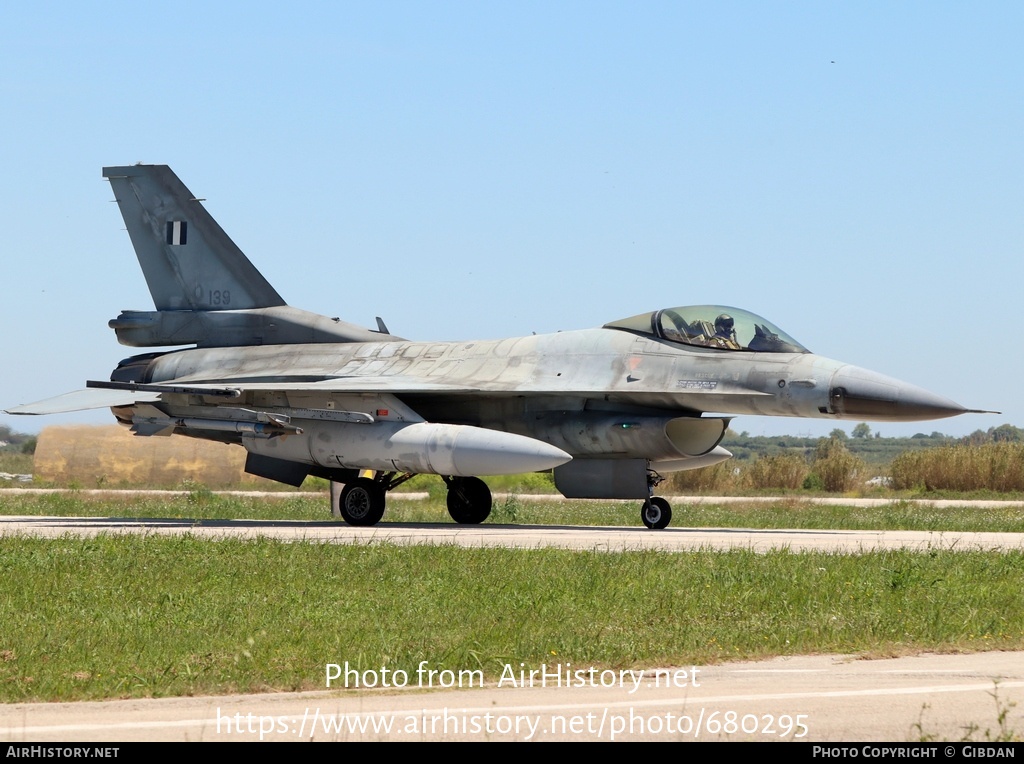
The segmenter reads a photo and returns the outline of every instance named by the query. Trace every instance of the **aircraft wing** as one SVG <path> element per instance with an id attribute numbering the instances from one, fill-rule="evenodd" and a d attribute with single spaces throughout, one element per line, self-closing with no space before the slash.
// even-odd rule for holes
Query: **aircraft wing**
<path id="1" fill-rule="evenodd" d="M 146 384 L 121 382 L 87 381 L 87 388 L 33 403 L 16 406 L 6 410 L 7 414 L 34 415 L 55 414 L 101 408 L 107 408 L 160 401 L 163 395 L 197 395 L 233 398 L 250 391 L 364 393 L 399 394 L 430 393 L 447 394 L 548 392 L 565 393 L 557 387 L 521 385 L 512 390 L 490 390 L 487 385 L 464 385 L 425 380 L 414 376 L 361 376 L 284 380 L 277 376 L 271 380 L 252 379 L 224 380 L 216 382 L 193 382 L 186 379 L 179 379 L 172 382 Z M 586 394 L 591 391 L 573 389 L 573 393 Z M 727 395 L 732 391 L 718 391 L 719 395 Z M 607 390 L 594 390 L 595 395 Z M 750 391 L 737 391 L 749 396 Z"/>
<path id="2" fill-rule="evenodd" d="M 420 392 L 457 393 L 478 392 L 480 388 L 445 384 L 400 377 L 380 378 L 352 377 L 348 378 L 333 378 L 311 381 L 277 381 L 269 382 L 248 380 L 235 382 L 172 384 L 143 384 L 95 381 L 86 382 L 88 389 L 71 392 L 29 404 L 23 404 L 6 409 L 5 413 L 15 415 L 47 415 L 156 402 L 165 394 L 205 395 L 231 398 L 247 391 L 311 391 L 349 393 L 377 392 L 394 394 Z"/>
<path id="3" fill-rule="evenodd" d="M 41 415 L 65 413 L 92 409 L 131 405 L 142 402 L 151 402 L 159 400 L 161 394 L 152 392 L 135 392 L 119 389 L 85 389 L 67 393 L 30 404 L 24 404 L 5 410 L 8 414 L 31 415 Z"/>
<path id="4" fill-rule="evenodd" d="M 193 394 L 202 394 L 202 390 L 226 393 L 230 391 L 244 392 L 251 391 L 309 391 L 351 393 L 420 393 L 424 392 L 457 393 L 482 392 L 483 388 L 476 386 L 455 385 L 438 382 L 428 382 L 418 378 L 411 377 L 391 376 L 393 377 L 336 377 L 319 380 L 281 381 L 264 381 L 256 380 L 226 381 L 215 383 L 188 383 L 188 388 L 197 391 Z M 169 385 L 166 392 L 175 392 Z M 148 390 L 159 385 L 147 385 Z"/>

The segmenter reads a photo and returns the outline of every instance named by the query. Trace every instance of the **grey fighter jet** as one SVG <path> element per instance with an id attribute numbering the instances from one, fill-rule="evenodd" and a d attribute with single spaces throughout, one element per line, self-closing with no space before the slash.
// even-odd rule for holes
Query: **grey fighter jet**
<path id="1" fill-rule="evenodd" d="M 607 323 L 604 327 L 492 341 L 417 342 L 391 335 L 379 318 L 376 331 L 288 306 L 168 166 L 105 167 L 157 310 L 126 310 L 108 323 L 122 344 L 134 347 L 192 347 L 132 356 L 120 362 L 108 381 L 88 381 L 84 390 L 8 410 L 15 414 L 45 414 L 110 406 L 117 420 L 140 436 L 187 435 L 245 447 L 247 472 L 296 486 L 308 475 L 322 476 L 336 485 L 333 510 L 352 525 L 374 525 L 384 515 L 387 492 L 417 473 L 438 474 L 447 483 L 449 513 L 458 523 L 480 523 L 489 516 L 492 494 L 479 476 L 553 470 L 556 487 L 567 498 L 641 498 L 641 520 L 650 528 L 664 528 L 672 518 L 669 503 L 653 493 L 665 473 L 713 465 L 732 456 L 719 445 L 733 414 L 889 421 L 925 420 L 964 414 L 967 409 L 944 397 L 874 372 L 815 355 L 771 322 L 746 311 L 720 305 L 664 308 Z"/>

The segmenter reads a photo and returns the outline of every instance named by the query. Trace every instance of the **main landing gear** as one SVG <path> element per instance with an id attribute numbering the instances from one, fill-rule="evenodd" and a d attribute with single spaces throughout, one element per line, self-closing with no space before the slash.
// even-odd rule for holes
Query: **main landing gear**
<path id="1" fill-rule="evenodd" d="M 341 492 L 338 502 L 338 509 L 339 513 L 346 523 L 355 526 L 373 526 L 383 517 L 386 505 L 386 498 L 385 489 L 372 478 L 361 477 L 346 484 Z"/>
<path id="2" fill-rule="evenodd" d="M 412 477 L 411 473 L 395 477 L 395 473 L 374 473 L 368 470 L 359 472 L 359 476 L 345 483 L 343 487 L 336 483 L 332 483 L 332 513 L 344 519 L 351 526 L 373 526 L 381 520 L 386 508 L 386 493 Z M 479 524 L 485 521 L 491 512 L 492 500 L 490 489 L 479 477 L 455 477 L 441 476 L 448 488 L 447 497 L 447 507 L 450 515 L 455 522 L 462 524 Z"/>
<path id="3" fill-rule="evenodd" d="M 480 524 L 489 516 L 492 506 L 492 497 L 489 487 L 478 477 L 442 477 L 448 486 L 447 501 L 447 507 L 450 515 L 455 522 L 462 524 Z"/>

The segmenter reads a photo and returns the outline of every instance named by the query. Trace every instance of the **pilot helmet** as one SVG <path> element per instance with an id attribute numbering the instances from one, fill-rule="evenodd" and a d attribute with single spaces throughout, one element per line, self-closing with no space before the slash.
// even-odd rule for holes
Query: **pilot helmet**
<path id="1" fill-rule="evenodd" d="M 734 320 L 730 315 L 722 313 L 715 320 L 715 325 L 716 333 L 725 336 L 731 336 L 734 331 Z"/>

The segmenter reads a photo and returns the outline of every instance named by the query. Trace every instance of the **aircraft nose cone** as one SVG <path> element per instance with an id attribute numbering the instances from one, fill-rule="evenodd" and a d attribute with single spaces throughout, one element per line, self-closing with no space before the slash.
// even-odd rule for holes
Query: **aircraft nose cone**
<path id="1" fill-rule="evenodd" d="M 966 408 L 949 399 L 919 387 L 855 366 L 844 366 L 839 369 L 832 378 L 829 409 L 840 418 L 880 421 L 907 421 L 930 420 L 955 416 L 967 412 Z"/>

